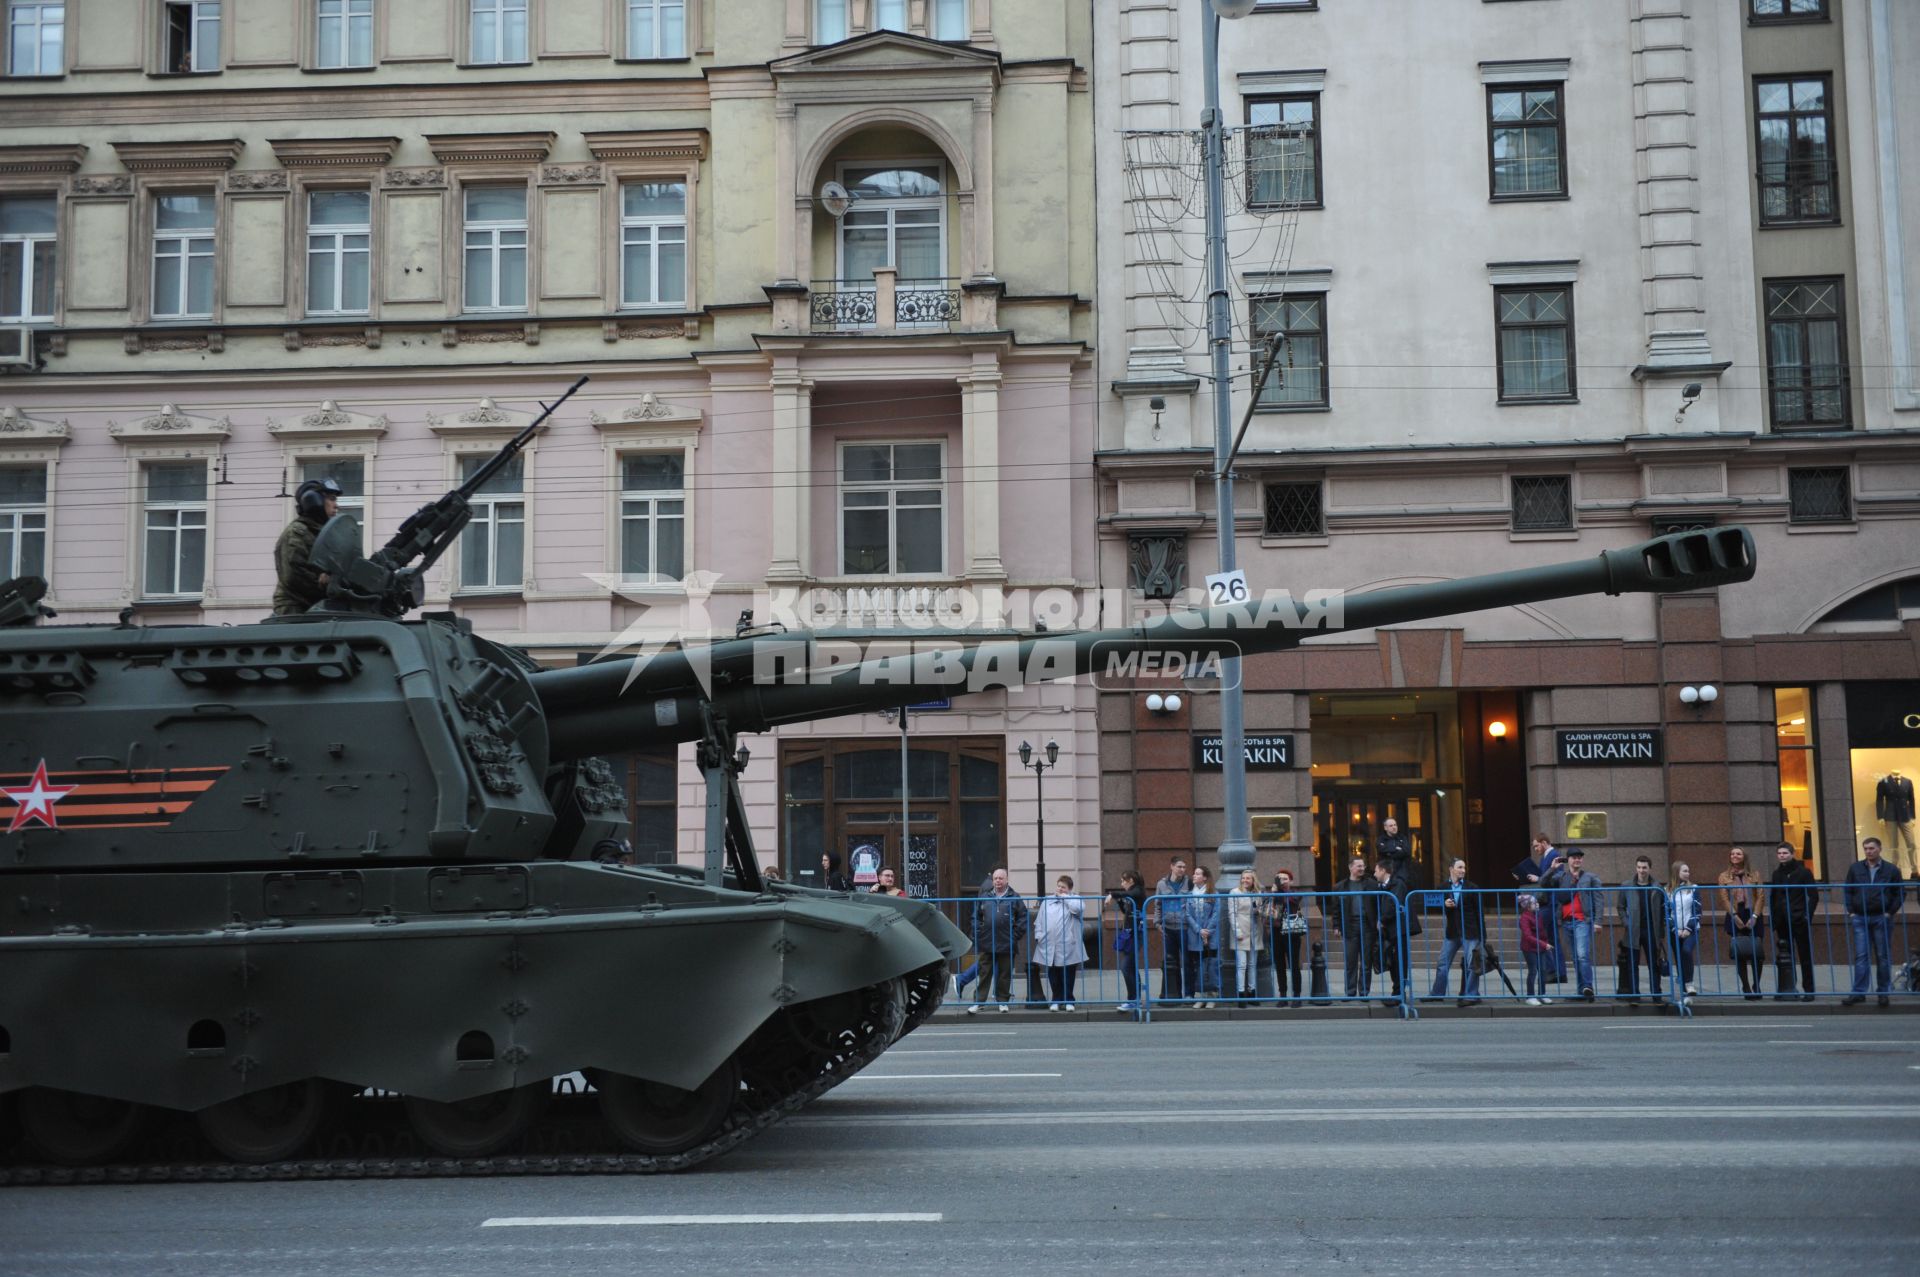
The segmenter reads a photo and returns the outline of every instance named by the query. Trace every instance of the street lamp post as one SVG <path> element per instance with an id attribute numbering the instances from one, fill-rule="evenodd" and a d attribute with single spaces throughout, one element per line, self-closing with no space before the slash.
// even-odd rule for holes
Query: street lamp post
<path id="1" fill-rule="evenodd" d="M 1057 764 L 1059 749 L 1057 741 L 1049 739 L 1044 748 L 1045 758 L 1036 758 L 1031 744 L 1023 741 L 1017 750 L 1022 766 L 1032 770 L 1036 776 L 1037 838 L 1036 905 L 1044 902 L 1048 894 L 1046 882 L 1044 798 L 1043 773 Z M 1041 1000 L 1038 994 L 1039 981 L 1037 964 L 1031 960 L 1032 950 L 1030 937 L 1028 972 L 1028 1003 L 1035 1003 Z"/>
<path id="2" fill-rule="evenodd" d="M 1221 18 L 1240 19 L 1252 11 L 1258 0 L 1210 0 L 1210 10 L 1203 14 L 1203 74 L 1206 102 L 1203 124 L 1206 172 L 1206 242 L 1209 271 L 1208 337 L 1212 363 L 1212 390 L 1215 425 L 1215 490 L 1220 573 L 1236 570 L 1236 515 L 1231 458 L 1234 451 L 1230 349 L 1232 335 L 1224 194 L 1224 156 L 1226 133 L 1219 93 L 1219 31 Z M 1217 853 L 1222 877 L 1231 880 L 1255 863 L 1246 793 L 1243 702 L 1239 658 L 1231 655 L 1220 663 L 1224 836 Z"/>

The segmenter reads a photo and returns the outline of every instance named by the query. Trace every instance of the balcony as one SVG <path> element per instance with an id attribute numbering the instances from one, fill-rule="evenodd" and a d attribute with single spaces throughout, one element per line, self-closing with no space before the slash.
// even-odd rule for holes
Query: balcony
<path id="1" fill-rule="evenodd" d="M 894 269 L 878 269 L 872 283 L 831 280 L 813 280 L 808 295 L 810 328 L 815 332 L 895 331 L 920 332 L 949 332 L 962 323 L 963 293 L 956 278 L 897 279 Z"/>

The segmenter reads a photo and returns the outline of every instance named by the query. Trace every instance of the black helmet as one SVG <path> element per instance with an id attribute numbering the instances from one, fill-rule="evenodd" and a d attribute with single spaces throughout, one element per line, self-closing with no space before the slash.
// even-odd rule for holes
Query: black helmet
<path id="1" fill-rule="evenodd" d="M 298 513 L 303 516 L 316 519 L 325 515 L 325 503 L 328 498 L 339 499 L 344 493 L 337 480 L 330 478 L 310 479 L 300 485 L 294 495 Z"/>

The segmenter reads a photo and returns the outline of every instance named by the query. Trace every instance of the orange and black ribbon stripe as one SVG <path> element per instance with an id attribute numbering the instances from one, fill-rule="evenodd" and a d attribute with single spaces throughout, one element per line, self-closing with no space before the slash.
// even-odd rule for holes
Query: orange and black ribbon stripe
<path id="1" fill-rule="evenodd" d="M 58 830 L 141 828 L 166 828 L 229 770 L 226 766 L 149 769 L 110 772 L 94 771 L 48 772 L 48 783 L 57 787 L 74 786 L 73 791 L 52 804 Z M 32 781 L 34 772 L 0 773 L 0 786 L 20 789 Z M 15 805 L 1 796 L 0 820 L 10 820 Z"/>

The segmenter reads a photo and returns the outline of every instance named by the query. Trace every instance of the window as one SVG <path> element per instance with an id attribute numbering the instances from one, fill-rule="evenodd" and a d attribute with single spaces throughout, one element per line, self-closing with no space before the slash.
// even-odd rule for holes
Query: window
<path id="1" fill-rule="evenodd" d="M 515 457 L 488 480 L 470 500 L 473 518 L 461 535 L 462 549 L 460 587 L 467 591 L 516 589 L 522 586 L 525 538 L 524 455 Z M 461 481 L 469 479 L 492 457 L 488 454 L 460 458 Z"/>
<path id="2" fill-rule="evenodd" d="M 211 318 L 213 311 L 215 197 L 209 194 L 165 194 L 155 197 L 155 225 L 153 245 L 153 315 L 157 318 Z"/>
<path id="3" fill-rule="evenodd" d="M 943 169 L 938 163 L 879 168 L 847 168 L 841 179 L 855 197 L 855 202 L 838 224 L 841 281 L 850 284 L 871 283 L 875 267 L 896 267 L 900 283 L 937 280 L 943 276 L 945 263 Z"/>
<path id="4" fill-rule="evenodd" d="M 629 182 L 622 185 L 622 306 L 630 307 L 684 305 L 686 298 L 686 184 L 679 182 Z"/>
<path id="5" fill-rule="evenodd" d="M 369 308 L 370 216 L 370 192 L 362 190 L 309 191 L 307 266 L 308 310 L 309 315 L 366 314 Z"/>
<path id="6" fill-rule="evenodd" d="M 0 320 L 15 321 L 53 318 L 55 269 L 57 201 L 53 195 L 0 197 Z"/>
<path id="7" fill-rule="evenodd" d="M 1570 399 L 1576 394 L 1571 287 L 1495 289 L 1498 351 L 1498 395 L 1501 402 L 1514 401 Z"/>
<path id="8" fill-rule="evenodd" d="M 365 459 L 358 457 L 341 457 L 337 458 L 309 458 L 299 462 L 299 482 L 332 478 L 339 484 L 342 494 L 338 503 L 339 512 L 349 514 L 364 524 L 365 514 Z"/>
<path id="9" fill-rule="evenodd" d="M 885 30 L 904 32 L 908 29 L 908 0 L 874 0 L 874 29 Z"/>
<path id="10" fill-rule="evenodd" d="M 163 13 L 163 73 L 173 74 L 205 73 L 219 71 L 221 6 L 220 0 L 166 0 Z"/>
<path id="11" fill-rule="evenodd" d="M 46 572 L 47 502 L 47 467 L 43 464 L 21 466 L 0 466 L 0 576 L 9 579 L 25 575 L 44 576 Z"/>
<path id="12" fill-rule="evenodd" d="M 943 443 L 849 444 L 842 447 L 842 570 L 845 575 L 921 575 L 942 573 L 945 563 Z"/>
<path id="13" fill-rule="evenodd" d="M 1512 530 L 1517 532 L 1566 530 L 1574 527 L 1570 475 L 1536 475 L 1532 476 L 1513 476 L 1511 481 L 1512 503 Z"/>
<path id="14" fill-rule="evenodd" d="M 684 454 L 630 454 L 621 458 L 621 573 L 627 581 L 677 581 L 684 577 L 685 523 Z"/>
<path id="15" fill-rule="evenodd" d="M 1248 203 L 1264 207 L 1288 205 L 1316 208 L 1324 206 L 1320 179 L 1321 159 L 1318 120 L 1318 94 L 1248 100 Z"/>
<path id="16" fill-rule="evenodd" d="M 630 838 L 636 865 L 673 864 L 677 858 L 677 756 L 675 750 L 667 749 L 655 753 L 630 755 L 627 791 L 629 795 Z"/>
<path id="17" fill-rule="evenodd" d="M 1330 402 L 1326 356 L 1325 297 L 1318 293 L 1254 299 L 1252 307 L 1254 334 L 1264 340 L 1277 334 L 1283 338 L 1278 355 L 1257 402 L 1263 407 L 1328 407 Z M 1250 355 L 1255 376 L 1266 363 L 1266 351 L 1257 343 Z"/>
<path id="18" fill-rule="evenodd" d="M 1317 538 L 1325 535 L 1322 483 L 1317 480 L 1308 482 L 1271 482 L 1264 486 L 1264 520 L 1263 535 L 1272 538 Z"/>
<path id="19" fill-rule="evenodd" d="M 1761 226 L 1837 222 L 1839 218 L 1837 167 L 1833 142 L 1829 79 L 1825 75 L 1756 80 L 1755 90 Z"/>
<path id="20" fill-rule="evenodd" d="M 372 65 L 373 0 L 317 0 L 317 35 L 316 64 L 323 68 L 368 67 Z"/>
<path id="21" fill-rule="evenodd" d="M 528 0 L 470 0 L 471 63 L 478 64 L 523 63 L 528 62 Z"/>
<path id="22" fill-rule="evenodd" d="M 1565 133 L 1559 84 L 1488 87 L 1490 141 L 1491 196 L 1495 201 L 1561 197 L 1568 193 L 1564 152 Z"/>
<path id="23" fill-rule="evenodd" d="M 1769 395 L 1774 428 L 1845 428 L 1849 423 L 1848 367 L 1843 306 L 1843 282 L 1836 278 L 1768 281 L 1765 285 Z"/>
<path id="24" fill-rule="evenodd" d="M 678 58 L 686 55 L 685 24 L 686 7 L 684 0 L 627 0 L 627 57 L 635 59 L 664 58 Z"/>
<path id="25" fill-rule="evenodd" d="M 8 0 L 8 74 L 15 77 L 56 76 L 64 74 L 64 41 L 65 3 L 40 3 L 35 0 Z"/>
<path id="26" fill-rule="evenodd" d="M 207 543 L 207 465 L 204 461 L 155 462 L 145 466 L 145 564 L 142 594 L 149 598 L 197 596 L 203 592 Z"/>
<path id="27" fill-rule="evenodd" d="M 494 310 L 524 311 L 527 297 L 527 245 L 528 229 L 525 187 L 476 187 L 465 190 L 465 308 L 471 312 Z"/>
<path id="28" fill-rule="evenodd" d="M 849 0 L 814 0 L 814 43 L 821 45 L 829 44 L 845 40 L 849 34 Z"/>
<path id="29" fill-rule="evenodd" d="M 1821 873 L 1818 782 L 1819 773 L 1813 739 L 1811 687 L 1780 687 L 1772 690 L 1776 732 L 1781 840 L 1793 847 L 1816 877 Z"/>
<path id="30" fill-rule="evenodd" d="M 933 0 L 931 20 L 933 38 L 944 41 L 968 41 L 971 36 L 970 0 Z"/>
<path id="31" fill-rule="evenodd" d="M 1849 471 L 1845 466 L 1789 469 L 1789 522 L 1795 524 L 1846 523 L 1852 521 Z"/>
<path id="32" fill-rule="evenodd" d="M 1750 18 L 1754 23 L 1791 22 L 1822 20 L 1828 19 L 1828 0 L 1750 0 Z"/>

